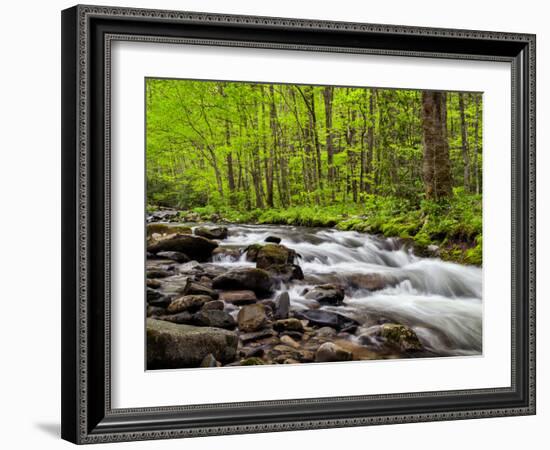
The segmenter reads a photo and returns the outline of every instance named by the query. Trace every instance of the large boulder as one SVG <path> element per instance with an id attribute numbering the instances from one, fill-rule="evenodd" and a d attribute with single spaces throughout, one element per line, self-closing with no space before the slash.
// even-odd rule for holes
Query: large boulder
<path id="1" fill-rule="evenodd" d="M 270 294 L 272 286 L 272 281 L 268 273 L 262 269 L 254 268 L 237 268 L 229 271 L 223 274 L 218 276 L 213 279 L 213 288 L 223 290 L 253 290 L 257 295 L 264 296 Z"/>
<path id="2" fill-rule="evenodd" d="M 268 269 L 272 266 L 277 266 L 289 264 L 293 264 L 296 256 L 296 252 L 280 244 L 267 244 L 258 249 L 256 257 L 256 267 L 262 269 Z"/>
<path id="3" fill-rule="evenodd" d="M 340 287 L 335 285 L 329 284 L 317 286 L 307 292 L 304 297 L 309 300 L 314 300 L 322 304 L 337 305 L 341 305 L 344 298 L 344 290 Z"/>
<path id="4" fill-rule="evenodd" d="M 183 253 L 191 259 L 198 261 L 207 261 L 211 256 L 213 250 L 217 247 L 217 243 L 208 239 L 199 236 L 185 235 L 178 234 L 172 238 L 161 241 L 148 247 L 147 251 L 154 254 L 165 251 L 173 251 Z"/>
<path id="5" fill-rule="evenodd" d="M 265 327 L 268 322 L 268 318 L 266 314 L 265 306 L 261 304 L 244 305 L 240 310 L 237 317 L 238 325 L 240 331 L 245 333 L 257 331 Z"/>
<path id="6" fill-rule="evenodd" d="M 206 227 L 198 227 L 194 229 L 195 235 L 201 236 L 208 239 L 212 239 L 221 240 L 226 239 L 228 235 L 228 231 L 227 227 L 214 227 L 210 228 Z"/>
<path id="7" fill-rule="evenodd" d="M 206 356 L 210 354 L 218 361 L 224 364 L 234 361 L 237 352 L 238 338 L 236 333 L 219 328 L 199 327 L 152 319 L 147 319 L 146 325 L 147 333 L 147 369 L 161 369 L 199 367 Z"/>

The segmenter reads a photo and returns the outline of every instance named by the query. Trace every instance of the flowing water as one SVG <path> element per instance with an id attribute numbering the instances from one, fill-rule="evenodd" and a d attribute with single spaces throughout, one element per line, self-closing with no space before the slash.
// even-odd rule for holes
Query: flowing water
<path id="1" fill-rule="evenodd" d="M 343 306 L 325 306 L 321 308 L 341 313 L 356 320 L 365 328 L 386 321 L 398 322 L 410 326 L 417 334 L 426 349 L 435 355 L 471 355 L 480 354 L 482 350 L 482 271 L 479 267 L 461 265 L 442 261 L 437 258 L 424 258 L 416 256 L 394 239 L 384 239 L 357 232 L 286 226 L 229 225 L 229 237 L 220 242 L 220 246 L 244 248 L 249 245 L 263 242 L 268 235 L 282 238 L 281 244 L 293 249 L 299 254 L 298 262 L 304 273 L 306 279 L 279 286 L 279 291 L 289 291 L 292 309 L 304 309 L 311 305 L 311 300 L 304 299 L 303 292 L 305 288 L 328 283 L 337 283 L 345 287 L 346 293 Z M 239 259 L 223 255 L 216 255 L 214 264 L 229 268 L 255 265 L 246 261 L 245 254 Z M 365 276 L 382 280 L 381 289 L 375 290 L 365 288 Z"/>

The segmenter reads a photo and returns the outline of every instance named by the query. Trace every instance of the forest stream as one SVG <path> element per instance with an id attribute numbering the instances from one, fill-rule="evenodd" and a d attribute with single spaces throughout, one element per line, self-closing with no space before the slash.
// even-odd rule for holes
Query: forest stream
<path id="1" fill-rule="evenodd" d="M 352 231 L 339 231 L 334 229 L 271 225 L 191 225 L 190 227 L 194 236 L 202 230 L 222 231 L 221 239 L 216 240 L 217 246 L 210 257 L 199 257 L 202 261 L 175 262 L 170 252 L 149 253 L 147 267 L 151 296 L 149 316 L 173 322 L 216 326 L 239 331 L 238 356 L 226 358 L 224 365 L 236 365 L 255 356 L 258 363 L 319 361 L 314 352 L 325 341 L 335 342 L 352 356 L 343 359 L 374 359 L 404 357 L 459 356 L 481 354 L 482 347 L 482 270 L 478 267 L 445 262 L 437 258 L 418 257 L 400 241 Z M 212 296 L 212 303 L 223 301 L 218 307 L 226 316 L 218 325 L 201 316 L 187 314 L 185 307 L 171 310 L 180 314 L 171 315 L 157 306 L 168 306 L 182 292 L 186 294 L 206 294 Z M 257 290 L 258 299 L 249 299 L 241 288 L 260 286 L 235 283 L 228 274 L 239 274 L 261 266 L 270 274 L 269 289 Z M 247 333 L 242 332 L 239 311 L 251 302 L 265 305 L 267 321 L 260 328 L 272 330 L 267 334 L 242 325 Z M 270 267 L 263 257 L 262 249 L 289 251 L 292 270 Z M 289 310 L 280 315 L 280 302 L 288 294 Z M 282 322 L 299 319 L 303 323 L 296 329 Z M 289 349 L 286 355 L 283 346 Z"/>

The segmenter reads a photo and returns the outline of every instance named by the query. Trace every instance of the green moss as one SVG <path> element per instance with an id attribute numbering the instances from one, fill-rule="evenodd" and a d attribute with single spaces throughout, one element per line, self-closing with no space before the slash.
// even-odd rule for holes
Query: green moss
<path id="1" fill-rule="evenodd" d="M 251 357 L 240 361 L 240 365 L 242 366 L 259 365 L 265 365 L 265 363 L 261 358 L 255 357 Z"/>
<path id="2" fill-rule="evenodd" d="M 481 265 L 482 259 L 481 243 L 482 229 L 482 200 L 480 195 L 466 194 L 460 189 L 455 189 L 453 197 L 447 201 L 437 202 L 422 200 L 415 200 L 366 194 L 362 196 L 362 202 L 322 206 L 292 206 L 287 208 L 269 209 L 236 210 L 230 207 L 217 207 L 210 205 L 181 213 L 184 218 L 193 213 L 195 220 L 206 221 L 211 220 L 234 223 L 276 224 L 315 227 L 334 227 L 343 231 L 354 231 L 382 235 L 386 237 L 397 237 L 411 241 L 416 252 L 421 255 L 427 255 L 427 247 L 434 244 L 441 248 L 441 259 L 467 264 Z"/>

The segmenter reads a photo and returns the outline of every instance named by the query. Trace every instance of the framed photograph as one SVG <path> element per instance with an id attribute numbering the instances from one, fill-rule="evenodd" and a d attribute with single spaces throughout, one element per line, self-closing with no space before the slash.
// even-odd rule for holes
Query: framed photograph
<path id="1" fill-rule="evenodd" d="M 62 267 L 62 437 L 77 444 L 535 414 L 535 35 L 91 6 L 76 6 L 62 12 Z"/>

